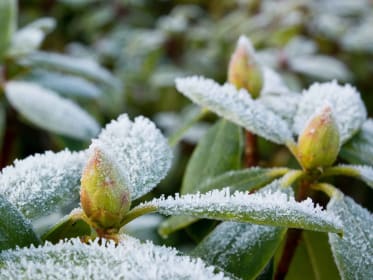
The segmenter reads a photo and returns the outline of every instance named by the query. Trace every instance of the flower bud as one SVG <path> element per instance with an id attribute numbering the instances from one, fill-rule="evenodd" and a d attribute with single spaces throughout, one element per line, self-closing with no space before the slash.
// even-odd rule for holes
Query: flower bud
<path id="1" fill-rule="evenodd" d="M 311 118 L 298 140 L 298 158 L 301 164 L 304 169 L 315 169 L 315 168 L 331 166 L 335 161 L 338 155 L 340 147 L 340 137 L 338 127 L 332 113 L 331 107 L 327 104 L 321 111 Z"/>
<path id="2" fill-rule="evenodd" d="M 238 89 L 244 88 L 250 93 L 253 98 L 257 98 L 260 94 L 260 92 L 263 86 L 263 76 L 262 71 L 260 65 L 256 62 L 255 55 L 253 47 L 251 43 L 245 36 L 241 36 L 239 39 L 235 50 L 231 57 L 228 70 L 228 82 L 234 85 Z"/>
<path id="3" fill-rule="evenodd" d="M 118 230 L 121 226 L 121 222 L 124 216 L 128 211 L 130 207 L 130 194 L 125 181 L 121 175 L 115 161 L 113 160 L 99 148 L 97 146 L 92 149 L 92 153 L 84 169 L 81 180 L 81 191 L 80 193 L 81 205 L 86 215 L 91 222 L 94 228 L 104 230 L 114 229 Z"/>

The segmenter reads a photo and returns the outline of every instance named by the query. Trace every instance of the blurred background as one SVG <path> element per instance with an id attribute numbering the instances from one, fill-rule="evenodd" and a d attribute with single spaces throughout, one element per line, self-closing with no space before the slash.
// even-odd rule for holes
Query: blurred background
<path id="1" fill-rule="evenodd" d="M 371 116 L 373 112 L 373 0 L 208 0 L 112 0 L 106 1 L 84 0 L 20 0 L 18 4 L 18 16 L 11 47 L 2 62 L 0 81 L 21 80 L 31 82 L 57 93 L 61 98 L 69 100 L 93 120 L 83 125 L 84 134 L 73 131 L 62 131 L 58 124 L 47 126 L 37 120 L 27 117 L 27 111 L 19 101 L 0 94 L 0 139 L 1 151 L 0 166 L 4 167 L 16 159 L 47 150 L 59 151 L 65 148 L 76 150 L 85 149 L 98 132 L 95 122 L 101 127 L 124 112 L 131 116 L 144 115 L 154 120 L 166 135 L 171 135 L 196 108 L 176 91 L 174 81 L 176 77 L 191 75 L 202 75 L 222 83 L 226 82 L 228 62 L 237 40 L 241 34 L 248 36 L 255 46 L 260 62 L 276 70 L 283 78 L 290 89 L 298 93 L 315 81 L 327 81 L 335 79 L 342 83 L 351 83 L 359 90 Z M 169 175 L 152 195 L 169 194 L 178 191 L 186 165 L 196 143 L 216 118 L 213 114 L 191 128 L 175 148 L 175 158 L 173 168 Z M 295 165 L 294 161 L 284 148 L 260 140 L 259 146 L 261 158 L 260 166 Z M 366 187 L 358 188 L 359 192 L 354 191 L 355 185 L 360 183 L 352 179 L 341 178 L 339 183 L 345 191 L 372 211 L 372 191 Z M 154 227 L 158 225 L 160 217 L 153 217 L 139 226 Z M 190 231 L 189 235 L 193 240 L 195 231 Z"/>

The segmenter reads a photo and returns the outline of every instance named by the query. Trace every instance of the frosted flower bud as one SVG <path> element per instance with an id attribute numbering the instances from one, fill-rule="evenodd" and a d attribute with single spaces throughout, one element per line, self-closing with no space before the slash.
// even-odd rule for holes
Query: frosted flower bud
<path id="1" fill-rule="evenodd" d="M 308 169 L 314 169 L 314 168 L 331 166 L 335 161 L 338 155 L 340 148 L 340 136 L 337 123 L 333 116 L 331 107 L 328 105 L 311 118 L 303 131 L 299 137 L 298 142 L 298 158 L 303 168 Z"/>
<path id="2" fill-rule="evenodd" d="M 104 231 L 110 229 L 119 230 L 124 216 L 128 211 L 131 203 L 129 190 L 124 179 L 120 173 L 119 169 L 116 164 L 115 160 L 111 159 L 103 150 L 96 146 L 91 149 L 92 153 L 84 169 L 81 180 L 81 191 L 80 193 L 81 205 L 86 215 L 91 222 L 93 227 Z"/>
<path id="3" fill-rule="evenodd" d="M 234 85 L 238 89 L 244 88 L 250 93 L 253 98 L 259 97 L 263 84 L 263 76 L 262 71 L 260 65 L 256 62 L 255 55 L 253 47 L 251 43 L 245 36 L 241 36 L 239 39 L 235 50 L 231 57 L 228 70 L 228 82 Z"/>

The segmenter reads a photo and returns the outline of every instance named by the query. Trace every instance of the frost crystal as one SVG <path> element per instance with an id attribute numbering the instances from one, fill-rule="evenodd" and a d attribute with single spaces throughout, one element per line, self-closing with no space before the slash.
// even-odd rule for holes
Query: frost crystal
<path id="1" fill-rule="evenodd" d="M 57 153 L 48 151 L 44 154 L 38 154 L 28 157 L 23 160 L 16 160 L 13 166 L 9 166 L 3 169 L 0 175 L 0 193 L 5 197 L 23 213 L 28 219 L 34 219 L 58 209 L 58 208 L 67 204 L 78 198 L 81 173 L 86 157 L 84 152 L 76 153 L 72 153 L 68 151 L 64 151 Z"/>
<path id="2" fill-rule="evenodd" d="M 243 89 L 237 91 L 233 85 L 227 84 L 221 86 L 212 80 L 197 76 L 182 78 L 176 79 L 176 86 L 179 91 L 198 105 L 205 107 L 221 116 L 267 139 L 276 143 L 282 144 L 292 139 L 292 134 L 286 122 L 267 109 L 259 102 L 252 99 L 247 91 Z"/>
<path id="3" fill-rule="evenodd" d="M 351 198 L 345 197 L 341 193 L 336 197 L 328 204 L 328 209 L 340 217 L 343 222 L 344 233 L 342 238 L 334 234 L 329 233 L 329 240 L 337 266 L 343 280 L 354 279 L 358 280 L 373 279 L 373 215 L 356 203 Z"/>
<path id="4" fill-rule="evenodd" d="M 309 119 L 318 108 L 322 107 L 325 102 L 327 102 L 331 104 L 335 118 L 338 124 L 339 129 L 342 142 L 346 142 L 352 135 L 358 131 L 366 119 L 367 117 L 367 112 L 358 92 L 352 86 L 348 85 L 341 86 L 335 81 L 325 83 L 315 83 L 307 90 L 303 92 L 294 121 L 294 128 L 295 133 L 300 134 Z"/>
<path id="5" fill-rule="evenodd" d="M 14 81 L 6 84 L 6 95 L 9 101 L 14 107 L 18 111 L 29 120 L 38 126 L 53 132 L 80 139 L 89 139 L 97 135 L 100 129 L 100 128 L 96 121 L 78 106 L 70 100 L 61 97 L 51 91 L 29 82 Z"/>
<path id="6" fill-rule="evenodd" d="M 137 207 L 155 207 L 159 213 L 166 215 L 188 215 L 197 217 L 244 222 L 250 222 L 258 224 L 292 227 L 296 227 L 313 230 L 324 231 L 341 232 L 341 225 L 339 219 L 334 215 L 325 211 L 317 204 L 315 208 L 313 201 L 309 198 L 301 202 L 296 202 L 294 198 L 280 191 L 268 191 L 261 193 L 249 194 L 245 192 L 236 192 L 232 195 L 228 188 L 221 190 L 214 190 L 205 194 L 189 194 L 181 196 L 177 193 L 175 198 L 171 197 L 155 199 L 149 202 L 142 204 Z"/>
<path id="7" fill-rule="evenodd" d="M 127 115 L 121 115 L 118 119 L 113 121 L 102 131 L 97 140 L 93 140 L 92 147 L 98 146 L 111 156 L 117 162 L 126 181 L 131 194 L 131 199 L 135 199 L 147 193 L 159 183 L 165 176 L 171 164 L 172 154 L 166 139 L 150 120 L 143 117 L 137 117 L 132 123 L 129 119 Z"/>
<path id="8" fill-rule="evenodd" d="M 81 243 L 79 239 L 74 239 L 53 245 L 48 243 L 42 247 L 3 251 L 0 255 L 2 262 L 0 273 L 0 279 L 93 279 L 97 280 L 118 279 L 134 280 L 147 279 L 151 280 L 172 279 L 229 280 L 221 273 L 215 273 L 215 267 L 206 265 L 201 259 L 195 259 L 185 256 L 180 256 L 176 250 L 171 248 L 156 246 L 149 242 L 143 243 L 128 236 L 123 236 L 123 240 L 117 245 L 110 240 L 103 246 L 94 241 L 89 245 Z"/>

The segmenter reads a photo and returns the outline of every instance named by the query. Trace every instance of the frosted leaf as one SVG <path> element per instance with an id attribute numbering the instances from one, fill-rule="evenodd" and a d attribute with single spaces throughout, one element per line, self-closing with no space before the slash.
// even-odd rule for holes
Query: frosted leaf
<path id="1" fill-rule="evenodd" d="M 34 52 L 29 56 L 23 59 L 21 62 L 26 65 L 47 70 L 60 71 L 64 73 L 72 74 L 84 77 L 91 80 L 95 81 L 100 82 L 109 86 L 118 86 L 120 82 L 108 71 L 104 68 L 100 66 L 97 62 L 92 59 L 85 58 L 81 58 L 58 54 L 58 53 L 43 52 L 39 51 L 40 52 Z"/>
<path id="2" fill-rule="evenodd" d="M 351 79 L 351 73 L 343 63 L 336 59 L 327 56 L 319 55 L 313 55 L 307 56 L 295 57 L 289 60 L 290 67 L 293 71 L 307 75 L 308 75 L 317 79 L 327 80 L 334 79 L 341 80 L 345 81 Z"/>
<path id="3" fill-rule="evenodd" d="M 61 95 L 69 97 L 79 97 L 92 99 L 96 99 L 102 95 L 101 89 L 95 85 L 95 84 L 84 79 L 76 76 L 62 74 L 44 71 L 35 71 L 29 76 L 32 80 L 46 88 L 48 88 L 56 92 Z"/>
<path id="4" fill-rule="evenodd" d="M 172 153 L 166 139 L 149 119 L 142 117 L 135 118 L 134 123 L 130 121 L 127 115 L 121 115 L 118 119 L 109 123 L 99 136 L 97 140 L 93 140 L 91 147 L 98 146 L 111 156 L 117 162 L 126 181 L 131 195 L 131 199 L 135 199 L 147 193 L 157 185 L 166 175 L 171 165 Z"/>
<path id="5" fill-rule="evenodd" d="M 236 192 L 232 195 L 228 188 L 221 190 L 214 190 L 204 194 L 188 194 L 181 196 L 177 193 L 175 197 L 163 197 L 141 204 L 138 208 L 153 208 L 160 213 L 166 215 L 187 215 L 196 217 L 223 220 L 242 222 L 248 222 L 258 224 L 299 228 L 321 231 L 341 232 L 341 225 L 339 219 L 334 215 L 325 211 L 317 204 L 315 208 L 313 201 L 309 198 L 301 202 L 296 202 L 295 199 L 280 191 L 256 193 L 250 195 L 246 192 Z"/>
<path id="6" fill-rule="evenodd" d="M 68 151 L 64 151 L 57 153 L 47 151 L 46 153 L 33 155 L 21 160 L 16 160 L 13 165 L 3 169 L 0 175 L 0 193 L 10 201 L 21 212 L 29 219 L 34 219 L 58 209 L 70 203 L 79 197 L 80 179 L 86 156 L 84 152 L 76 153 L 72 153 Z"/>
<path id="7" fill-rule="evenodd" d="M 33 83 L 28 82 L 14 81 L 6 84 L 6 95 L 9 101 L 16 110 L 33 123 L 38 126 L 47 130 L 60 134 L 83 140 L 92 138 L 98 134 L 100 127 L 94 119 L 73 102 L 59 96 L 55 93 L 49 90 L 43 88 Z"/>
<path id="8" fill-rule="evenodd" d="M 243 89 L 237 91 L 233 85 L 227 84 L 221 86 L 212 80 L 201 77 L 193 76 L 194 77 L 180 78 L 176 79 L 176 86 L 179 91 L 198 105 L 205 107 L 223 117 L 273 142 L 281 144 L 285 143 L 292 139 L 292 134 L 286 122 L 267 109 L 259 102 L 252 99 L 247 91 Z"/>
<path id="9" fill-rule="evenodd" d="M 367 119 L 364 123 L 358 133 L 343 146 L 340 154 L 341 157 L 354 164 L 364 164 L 373 165 L 373 123 L 372 119 Z"/>
<path id="10" fill-rule="evenodd" d="M 25 246 L 29 246 L 31 244 L 39 244 L 39 240 L 32 228 L 32 226 L 30 222 L 24 218 L 22 214 L 8 201 L 1 195 L 0 196 L 0 251 L 7 249 L 14 248 L 17 246 L 21 247 Z"/>
<path id="11" fill-rule="evenodd" d="M 275 95 L 287 94 L 291 94 L 291 92 L 282 79 L 280 75 L 270 68 L 268 67 L 264 67 L 262 68 L 263 70 L 264 82 L 262 90 L 260 96 Z"/>
<path id="12" fill-rule="evenodd" d="M 228 280 L 229 278 L 220 273 L 216 273 L 215 267 L 206 265 L 201 259 L 182 256 L 175 249 L 153 245 L 151 242 L 142 243 L 138 240 L 125 235 L 117 246 L 113 241 L 107 241 L 105 246 L 100 245 L 97 240 L 87 244 L 81 243 L 79 239 L 74 239 L 53 245 L 48 243 L 41 247 L 3 251 L 0 255 L 2 262 L 0 273 L 0 279 L 90 279 L 100 280 L 115 279 L 137 280 L 142 279 L 152 279 L 156 280 L 167 279 L 191 279 Z"/>
<path id="13" fill-rule="evenodd" d="M 11 45 L 7 54 L 7 55 L 12 56 L 19 56 L 28 54 L 38 49 L 41 45 L 46 35 L 54 29 L 56 24 L 55 20 L 52 18 L 41 18 L 27 25 L 15 33 L 12 38 Z"/>
<path id="14" fill-rule="evenodd" d="M 350 138 L 358 131 L 366 119 L 367 117 L 367 112 L 358 92 L 357 92 L 355 88 L 347 84 L 343 86 L 339 85 L 336 81 L 325 83 L 315 83 L 307 90 L 303 92 L 294 120 L 293 130 L 299 135 L 303 130 L 310 117 L 321 107 L 327 102 L 331 105 L 336 120 L 338 125 L 342 142 L 346 142 Z"/>
<path id="15" fill-rule="evenodd" d="M 348 197 L 344 197 L 342 193 L 338 193 L 328 204 L 328 210 L 331 211 L 340 217 L 343 222 L 343 227 L 344 233 L 342 238 L 329 232 L 329 240 L 337 267 L 343 280 L 358 280 L 373 279 L 373 216 L 370 212 L 363 208 Z"/>
<path id="16" fill-rule="evenodd" d="M 286 228 L 279 227 L 265 226 L 246 223 L 224 222 L 219 225 L 205 238 L 201 242 L 194 251 L 193 255 L 200 257 L 208 263 L 223 268 L 225 271 L 233 273 L 237 276 L 246 279 L 255 279 L 255 278 L 274 254 L 282 239 L 286 232 Z"/>

